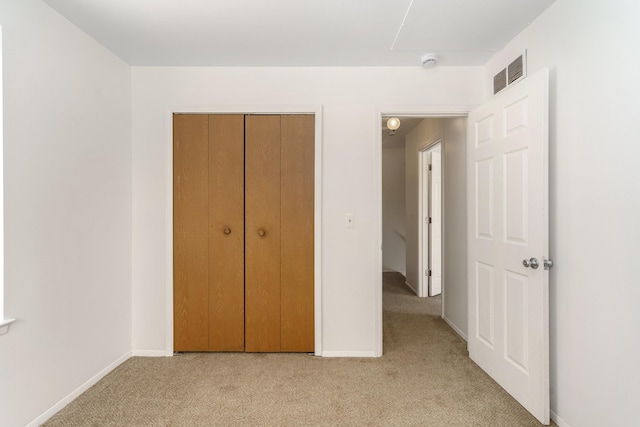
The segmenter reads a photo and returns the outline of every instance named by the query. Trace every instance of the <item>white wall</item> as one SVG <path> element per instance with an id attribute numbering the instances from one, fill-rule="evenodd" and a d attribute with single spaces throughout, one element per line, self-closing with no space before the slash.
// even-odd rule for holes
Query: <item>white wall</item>
<path id="1" fill-rule="evenodd" d="M 467 117 L 442 119 L 443 143 L 442 147 L 443 179 L 443 265 L 444 278 L 443 295 L 443 317 L 462 335 L 466 337 L 468 324 L 467 309 L 467 203 L 466 178 Z"/>
<path id="2" fill-rule="evenodd" d="M 550 273 L 551 369 L 551 409 L 564 425 L 583 427 L 606 425 L 637 426 L 640 419 L 638 407 L 640 400 L 640 341 L 638 329 L 640 325 L 638 263 L 640 256 L 640 193 L 638 186 L 640 179 L 640 80 L 636 76 L 640 66 L 640 3 L 636 0 L 557 0 L 553 5 L 489 62 L 485 81 L 524 49 L 528 49 L 529 75 L 546 66 L 551 70 L 550 110 L 550 255 L 556 263 Z"/>
<path id="3" fill-rule="evenodd" d="M 5 242 L 5 315 L 17 319 L 7 335 L 0 336 L 0 425 L 8 427 L 22 426 L 31 422 L 112 363 L 131 351 L 131 185 L 130 68 L 39 0 L 1 0 L 0 5 L 0 22 L 3 32 L 4 102 Z"/>
<path id="4" fill-rule="evenodd" d="M 382 148 L 382 196 L 383 242 L 382 246 L 383 258 L 383 271 L 392 271 L 399 272 L 405 275 L 406 265 L 406 246 L 405 189 L 405 153 L 404 144 L 396 141 L 394 147 Z"/>
<path id="5" fill-rule="evenodd" d="M 419 205 L 420 156 L 419 152 L 429 145 L 442 138 L 442 119 L 425 119 L 406 136 L 406 250 L 406 282 L 417 294 L 419 287 Z"/>
<path id="6" fill-rule="evenodd" d="M 165 258 L 169 237 L 165 229 L 168 201 L 165 196 L 171 181 L 167 179 L 169 130 L 166 124 L 171 107 L 202 107 L 220 105 L 323 105 L 322 139 L 323 173 L 322 202 L 322 227 L 323 351 L 375 354 L 377 338 L 376 312 L 377 260 L 379 256 L 376 181 L 376 154 L 380 147 L 375 135 L 380 125 L 375 110 L 380 106 L 399 105 L 403 106 L 480 104 L 483 90 L 481 67 L 445 67 L 426 70 L 419 67 L 322 68 L 169 68 L 133 67 L 133 168 L 134 172 L 133 263 L 133 349 L 141 351 L 165 351 L 166 345 L 167 297 L 165 293 L 166 267 L 171 260 Z M 355 230 L 345 230 L 344 215 L 348 211 L 355 215 Z"/>

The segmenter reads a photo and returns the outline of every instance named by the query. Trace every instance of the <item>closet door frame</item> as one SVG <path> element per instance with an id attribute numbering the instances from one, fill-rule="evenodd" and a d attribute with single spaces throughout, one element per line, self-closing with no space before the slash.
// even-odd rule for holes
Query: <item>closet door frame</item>
<path id="1" fill-rule="evenodd" d="M 168 108 L 166 112 L 165 146 L 167 162 L 165 176 L 166 205 L 165 210 L 165 233 L 166 237 L 165 260 L 165 290 L 166 300 L 165 311 L 166 315 L 165 336 L 165 356 L 172 356 L 174 352 L 174 334 L 173 259 L 173 114 L 276 114 L 283 115 L 306 114 L 315 115 L 314 156 L 314 355 L 323 357 L 322 348 L 322 237 L 322 126 L 322 107 L 318 105 L 282 106 L 275 105 L 271 106 L 257 105 L 235 106 L 181 107 Z"/>

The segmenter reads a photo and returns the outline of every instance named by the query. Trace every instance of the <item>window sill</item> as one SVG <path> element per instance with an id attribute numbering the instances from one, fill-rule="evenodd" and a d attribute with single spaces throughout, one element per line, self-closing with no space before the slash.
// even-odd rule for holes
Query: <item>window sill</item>
<path id="1" fill-rule="evenodd" d="M 8 333 L 10 325 L 16 320 L 14 319 L 6 319 L 4 320 L 0 320 L 0 335 L 4 335 L 4 334 Z"/>

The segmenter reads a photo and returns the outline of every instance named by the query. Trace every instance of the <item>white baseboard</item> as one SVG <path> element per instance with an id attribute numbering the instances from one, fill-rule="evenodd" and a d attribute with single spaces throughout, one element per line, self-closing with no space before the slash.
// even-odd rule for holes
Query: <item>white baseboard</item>
<path id="1" fill-rule="evenodd" d="M 132 352 L 132 356 L 147 357 L 164 357 L 168 356 L 165 350 L 133 350 Z M 171 356 L 173 355 L 168 355 Z"/>
<path id="2" fill-rule="evenodd" d="M 467 335 L 445 316 L 443 315 L 442 317 L 445 322 L 461 337 L 465 340 L 463 341 L 468 341 L 468 339 Z"/>
<path id="3" fill-rule="evenodd" d="M 560 427 L 570 427 L 568 423 L 566 422 L 555 413 L 556 412 L 551 411 L 550 414 L 552 420 Z"/>
<path id="4" fill-rule="evenodd" d="M 322 351 L 322 357 L 341 357 L 358 358 L 356 357 L 369 358 L 376 357 L 376 356 L 374 351 Z"/>
<path id="5" fill-rule="evenodd" d="M 91 378 L 79 387 L 39 416 L 35 419 L 26 425 L 26 427 L 37 427 L 52 417 L 72 401 L 83 393 L 118 366 L 130 358 L 132 354 L 131 352 L 127 352 Z"/>

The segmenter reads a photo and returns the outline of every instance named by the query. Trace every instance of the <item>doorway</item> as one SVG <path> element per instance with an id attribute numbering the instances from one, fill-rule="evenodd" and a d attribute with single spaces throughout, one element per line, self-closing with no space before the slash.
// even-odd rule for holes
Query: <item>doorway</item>
<path id="1" fill-rule="evenodd" d="M 466 138 L 466 116 L 470 108 L 452 108 L 448 111 L 433 111 L 408 108 L 384 108 L 378 110 L 378 145 L 379 199 L 379 241 L 381 250 L 379 254 L 378 271 L 383 272 L 389 259 L 385 257 L 385 228 L 383 224 L 383 187 L 387 186 L 383 179 L 383 161 L 387 161 L 383 140 L 386 130 L 380 123 L 386 123 L 385 118 L 396 117 L 402 120 L 416 119 L 421 122 L 431 123 L 430 135 L 421 139 L 419 144 L 410 143 L 404 150 L 414 150 L 410 153 L 406 151 L 406 216 L 405 233 L 406 263 L 406 284 L 418 296 L 420 285 L 420 233 L 419 193 L 420 181 L 420 151 L 425 151 L 440 140 L 444 167 L 442 181 L 444 196 L 442 206 L 442 292 L 441 317 L 461 336 L 466 339 L 467 312 L 466 305 Z M 380 273 L 377 289 L 377 318 L 379 330 L 377 346 L 377 355 L 382 355 L 382 291 L 383 279 Z M 451 289 L 448 289 L 447 271 L 452 275 Z M 451 161 L 452 168 L 447 173 L 447 161 Z M 448 189 L 453 189 L 448 200 L 446 194 Z M 447 208 L 452 209 L 451 215 L 447 214 Z M 424 286 L 425 296 L 429 286 Z M 452 138 L 442 137 L 446 134 Z M 453 142 L 448 144 L 449 139 Z"/>
<path id="2" fill-rule="evenodd" d="M 441 173 L 442 119 L 433 118 L 395 116 L 382 118 L 382 161 L 383 273 L 388 276 L 392 273 L 396 273 L 395 283 L 399 280 L 415 295 L 419 297 L 439 296 L 442 282 L 441 253 L 441 206 L 442 196 Z"/>

